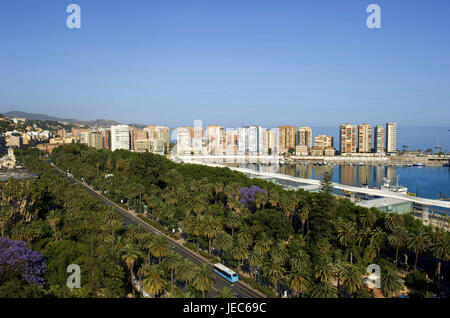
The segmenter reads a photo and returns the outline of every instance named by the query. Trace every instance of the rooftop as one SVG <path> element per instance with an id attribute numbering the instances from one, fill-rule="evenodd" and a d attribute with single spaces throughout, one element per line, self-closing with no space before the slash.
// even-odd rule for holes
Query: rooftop
<path id="1" fill-rule="evenodd" d="M 411 203 L 411 202 L 404 200 L 394 198 L 390 198 L 384 197 L 386 198 L 378 198 L 370 200 L 360 201 L 362 202 L 356 202 L 355 204 L 362 207 L 371 208 L 373 207 L 378 208 L 382 207 L 395 205 L 407 203 Z"/>

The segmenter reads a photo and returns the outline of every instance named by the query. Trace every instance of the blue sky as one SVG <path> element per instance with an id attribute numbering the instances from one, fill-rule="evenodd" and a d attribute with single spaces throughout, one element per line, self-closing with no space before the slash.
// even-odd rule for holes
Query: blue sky
<path id="1" fill-rule="evenodd" d="M 284 125 L 336 126 L 344 122 L 380 124 L 393 121 L 402 126 L 450 126 L 450 2 L 446 0 L 420 1 L 302 0 L 141 0 L 37 0 L 33 0 L 0 1 L 0 111 L 18 110 L 81 119 L 107 118 L 126 123 L 158 123 L 173 127 L 192 124 L 194 119 L 202 119 L 205 124 L 219 124 L 229 127 L 251 124 L 273 127 Z M 82 11 L 82 28 L 74 31 L 66 27 L 66 6 L 71 3 L 80 4 Z M 382 29 L 371 30 L 366 27 L 366 7 L 371 3 L 378 3 L 382 10 Z"/>

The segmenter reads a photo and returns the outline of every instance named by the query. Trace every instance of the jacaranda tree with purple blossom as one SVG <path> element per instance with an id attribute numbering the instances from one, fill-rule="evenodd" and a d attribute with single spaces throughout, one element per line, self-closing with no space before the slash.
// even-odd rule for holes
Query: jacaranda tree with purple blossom
<path id="1" fill-rule="evenodd" d="M 256 193 L 260 192 L 266 194 L 267 196 L 267 192 L 263 189 L 258 186 L 254 185 L 253 185 L 248 188 L 249 187 L 244 187 L 240 188 L 239 192 L 240 194 L 240 201 L 246 208 L 253 209 L 255 206 L 255 197 Z"/>
<path id="2" fill-rule="evenodd" d="M 47 266 L 43 256 L 39 253 L 29 248 L 24 241 L 18 241 L 0 238 L 0 277 L 9 273 L 19 273 L 28 284 L 31 285 L 44 286 L 44 276 Z"/>

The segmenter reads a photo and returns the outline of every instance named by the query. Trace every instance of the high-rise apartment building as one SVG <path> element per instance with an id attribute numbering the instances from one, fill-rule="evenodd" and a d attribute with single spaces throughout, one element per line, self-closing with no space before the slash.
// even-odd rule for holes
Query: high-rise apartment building
<path id="1" fill-rule="evenodd" d="M 304 127 L 300 127 L 297 132 L 297 136 L 296 145 L 303 146 L 307 146 L 309 151 L 312 147 L 312 139 L 313 141 L 312 133 L 312 129 L 309 127 L 302 126 Z"/>
<path id="2" fill-rule="evenodd" d="M 241 127 L 237 129 L 238 133 L 238 153 L 240 154 L 259 155 L 263 153 L 264 146 L 263 143 L 264 137 L 263 139 L 263 134 L 264 128 L 257 126 L 251 126 L 249 127 Z"/>
<path id="3" fill-rule="evenodd" d="M 226 149 L 226 139 L 225 130 L 223 126 L 207 126 L 206 130 L 207 148 L 208 154 L 215 155 L 220 155 L 225 153 Z"/>
<path id="4" fill-rule="evenodd" d="M 135 128 L 136 127 L 130 127 L 130 147 L 132 151 L 135 151 L 136 149 L 135 145 L 136 141 L 136 140 L 140 140 L 149 139 L 149 135 L 147 131 Z"/>
<path id="5" fill-rule="evenodd" d="M 375 153 L 384 153 L 385 151 L 385 130 L 383 126 L 382 125 L 378 125 L 375 127 L 374 138 L 374 149 Z"/>
<path id="6" fill-rule="evenodd" d="M 277 154 L 277 147 L 276 138 L 277 130 L 275 129 L 267 129 L 263 130 L 263 154 L 266 155 L 273 155 Z"/>
<path id="7" fill-rule="evenodd" d="M 91 132 L 88 134 L 87 143 L 89 147 L 92 147 L 98 149 L 102 149 L 104 148 L 104 144 L 103 135 L 99 132 Z"/>
<path id="8" fill-rule="evenodd" d="M 341 154 L 350 153 L 356 153 L 357 149 L 357 127 L 356 125 L 348 124 L 344 124 L 340 126 L 340 149 L 339 149 Z"/>
<path id="9" fill-rule="evenodd" d="M 168 153 L 169 149 L 170 137 L 169 133 L 170 129 L 168 127 L 162 126 L 154 126 L 150 125 L 143 129 L 148 133 L 148 138 L 151 139 L 159 140 L 163 140 L 164 143 L 165 153 Z"/>
<path id="10" fill-rule="evenodd" d="M 396 140 L 396 123 L 386 123 L 386 152 L 389 153 L 393 153 L 397 151 Z"/>
<path id="11" fill-rule="evenodd" d="M 226 137 L 226 155 L 236 155 L 238 151 L 238 130 L 234 129 L 227 128 L 225 132 Z"/>
<path id="12" fill-rule="evenodd" d="M 109 128 L 100 128 L 99 127 L 98 132 L 102 134 L 103 144 L 103 148 L 108 150 L 111 149 L 111 129 Z"/>
<path id="13" fill-rule="evenodd" d="M 189 155 L 193 153 L 192 146 L 192 142 L 194 135 L 194 128 L 192 127 L 178 127 L 177 130 L 177 155 Z"/>
<path id="14" fill-rule="evenodd" d="M 79 136 L 80 140 L 80 143 L 83 144 L 88 144 L 88 141 L 89 131 L 83 131 L 82 132 L 81 131 Z"/>
<path id="15" fill-rule="evenodd" d="M 314 146 L 316 147 L 329 148 L 333 148 L 334 146 L 334 140 L 333 136 L 321 135 L 314 137 Z"/>
<path id="16" fill-rule="evenodd" d="M 292 126 L 281 126 L 279 127 L 278 128 L 278 152 L 281 153 L 287 153 L 290 149 L 294 149 L 295 152 L 296 142 L 296 131 L 297 131 L 296 127 Z"/>
<path id="17" fill-rule="evenodd" d="M 114 151 L 120 149 L 130 150 L 130 137 L 129 126 L 127 125 L 118 125 L 116 126 L 111 126 L 111 150 Z"/>
<path id="18" fill-rule="evenodd" d="M 372 126 L 368 124 L 360 124 L 362 125 L 358 125 L 358 152 L 361 153 L 367 153 L 371 152 L 372 140 Z"/>

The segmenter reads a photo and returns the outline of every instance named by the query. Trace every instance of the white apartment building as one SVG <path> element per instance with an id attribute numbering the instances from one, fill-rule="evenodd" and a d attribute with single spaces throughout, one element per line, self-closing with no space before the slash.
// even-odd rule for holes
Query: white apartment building
<path id="1" fill-rule="evenodd" d="M 127 125 L 119 125 L 115 126 L 111 126 L 111 150 L 114 151 L 118 149 L 121 149 L 130 150 L 130 137 L 129 126 Z"/>
<path id="2" fill-rule="evenodd" d="M 393 153 L 397 151 L 396 142 L 396 123 L 386 123 L 386 152 L 389 153 Z"/>
<path id="3" fill-rule="evenodd" d="M 177 155 L 183 156 L 184 155 L 190 155 L 192 151 L 192 141 L 194 133 L 194 131 L 192 127 L 178 127 L 177 130 Z"/>
<path id="4" fill-rule="evenodd" d="M 264 148 L 266 148 L 263 143 L 264 139 L 263 135 L 264 133 L 264 128 L 257 126 L 252 126 L 248 127 L 241 127 L 237 129 L 238 135 L 238 154 L 260 155 L 264 153 Z"/>

